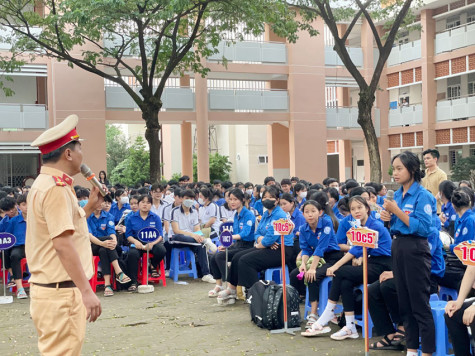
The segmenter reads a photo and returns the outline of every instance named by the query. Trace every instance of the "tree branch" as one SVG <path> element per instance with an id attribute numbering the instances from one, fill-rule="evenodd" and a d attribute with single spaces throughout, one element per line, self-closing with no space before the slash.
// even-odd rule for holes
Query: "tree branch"
<path id="1" fill-rule="evenodd" d="M 381 51 L 383 47 L 378 33 L 373 21 L 372 20 L 369 14 L 364 6 L 361 2 L 360 0 L 356 0 L 356 2 L 360 8 L 364 15 L 371 29 L 379 51 Z"/>

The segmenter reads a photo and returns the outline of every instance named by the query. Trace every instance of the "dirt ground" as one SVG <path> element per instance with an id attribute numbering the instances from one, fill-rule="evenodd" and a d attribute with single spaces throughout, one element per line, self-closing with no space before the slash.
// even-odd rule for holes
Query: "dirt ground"
<path id="1" fill-rule="evenodd" d="M 257 328 L 250 320 L 249 306 L 239 300 L 235 305 L 223 307 L 217 305 L 216 299 L 208 298 L 206 293 L 214 286 L 197 280 L 182 278 L 190 283 L 188 285 L 174 284 L 172 280 L 167 279 L 167 286 L 156 285 L 154 293 L 146 294 L 133 294 L 126 292 L 117 292 L 113 297 L 103 298 L 101 289 L 97 290 L 102 302 L 103 312 L 97 322 L 88 325 L 83 355 L 268 355 L 364 355 L 364 342 L 362 338 L 356 340 L 334 341 L 327 336 L 309 339 L 299 335 L 273 334 L 266 330 Z M 38 355 L 37 335 L 29 315 L 29 300 L 15 300 L 12 304 L 0 305 L 0 355 Z M 406 353 L 387 351 L 385 352 L 370 352 L 371 355 L 401 356 Z M 335 331 L 339 328 L 333 325 Z"/>

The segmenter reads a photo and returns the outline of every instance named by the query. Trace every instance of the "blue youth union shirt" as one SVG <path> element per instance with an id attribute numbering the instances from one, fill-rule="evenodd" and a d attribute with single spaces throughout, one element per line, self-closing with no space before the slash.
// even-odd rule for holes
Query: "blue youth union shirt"
<path id="1" fill-rule="evenodd" d="M 268 247 L 272 245 L 276 242 L 280 245 L 281 239 L 281 235 L 274 235 L 274 231 L 273 222 L 280 219 L 287 219 L 287 214 L 279 207 L 281 206 L 276 206 L 270 215 L 268 210 L 263 215 L 256 232 L 256 237 L 264 236 L 261 242 L 263 246 Z M 284 241 L 285 246 L 293 246 L 293 242 L 294 236 L 293 231 L 290 235 L 286 235 Z"/>
<path id="2" fill-rule="evenodd" d="M 450 250 L 452 253 L 455 246 L 464 241 L 473 240 L 475 233 L 475 214 L 469 209 L 458 219 L 456 220 L 455 225 L 455 230 L 454 243 L 450 245 Z"/>
<path id="3" fill-rule="evenodd" d="M 299 231 L 300 227 L 306 223 L 305 219 L 302 212 L 296 207 L 293 212 L 291 216 L 291 220 L 294 224 L 295 225 L 294 232 Z"/>
<path id="4" fill-rule="evenodd" d="M 409 227 L 405 224 L 395 215 L 392 216 L 391 223 L 391 234 L 414 235 L 427 238 L 431 232 L 431 228 L 433 223 L 433 216 L 435 204 L 436 204 L 434 196 L 418 183 L 414 182 L 403 197 L 403 187 L 401 187 L 395 192 L 394 199 L 400 209 L 409 216 Z"/>
<path id="5" fill-rule="evenodd" d="M 109 213 L 113 215 L 115 224 L 117 224 L 122 216 L 123 212 L 126 210 L 130 210 L 131 208 L 129 204 L 124 204 L 120 210 L 117 203 L 116 205 L 112 205 L 112 206 Z"/>
<path id="6" fill-rule="evenodd" d="M 115 228 L 114 219 L 113 215 L 102 210 L 98 219 L 93 213 L 87 220 L 89 231 L 92 235 L 96 237 L 100 237 L 109 236 L 115 234 Z"/>
<path id="7" fill-rule="evenodd" d="M 130 217 L 127 221 L 126 226 L 126 238 L 131 236 L 138 239 L 138 232 L 146 227 L 152 227 L 157 229 L 159 233 L 159 236 L 163 236 L 162 229 L 162 225 L 161 220 L 159 216 L 150 211 L 147 216 L 145 220 L 140 216 L 140 211 L 139 211 L 130 214 L 129 213 Z"/>
<path id="8" fill-rule="evenodd" d="M 302 255 L 324 257 L 325 252 L 338 251 L 340 250 L 333 227 L 333 223 L 331 219 L 328 215 L 324 214 L 319 218 L 315 232 L 314 233 L 308 223 L 306 223 L 300 227 L 299 241 L 300 247 L 302 251 Z"/>
<path id="9" fill-rule="evenodd" d="M 25 245 L 26 229 L 26 222 L 24 219 L 22 214 L 20 214 L 8 220 L 5 233 L 6 232 L 12 234 L 16 237 L 16 242 L 14 246 L 20 246 Z"/>
<path id="10" fill-rule="evenodd" d="M 453 206 L 451 202 L 449 200 L 447 203 L 442 205 L 441 208 L 441 213 L 445 214 L 446 220 L 443 226 L 446 229 L 450 228 L 449 227 L 450 222 L 454 222 L 455 223 L 457 216 L 457 215 Z"/>
<path id="11" fill-rule="evenodd" d="M 243 207 L 240 213 L 235 215 L 235 218 L 233 222 L 233 234 L 239 235 L 243 241 L 254 241 L 255 221 L 255 215 L 249 210 L 245 207 Z"/>
<path id="12" fill-rule="evenodd" d="M 382 222 L 373 218 L 372 216 L 369 216 L 366 222 L 365 227 L 372 230 L 378 231 L 379 235 L 378 243 L 378 247 L 376 249 L 368 248 L 368 255 L 373 256 L 391 256 L 391 246 L 392 242 L 391 237 L 388 230 L 384 226 Z M 362 256 L 363 251 L 361 246 L 353 246 L 349 251 L 349 253 L 358 258 Z"/>
<path id="13" fill-rule="evenodd" d="M 443 254 L 443 245 L 440 239 L 439 235 L 439 231 L 435 228 L 433 228 L 431 233 L 428 238 L 429 247 L 431 251 L 431 274 L 435 275 L 441 278 L 445 275 L 445 262 Z"/>

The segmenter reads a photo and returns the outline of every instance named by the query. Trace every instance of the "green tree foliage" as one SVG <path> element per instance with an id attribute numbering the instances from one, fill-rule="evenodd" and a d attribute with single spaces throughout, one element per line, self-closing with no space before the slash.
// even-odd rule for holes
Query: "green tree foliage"
<path id="1" fill-rule="evenodd" d="M 45 56 L 67 62 L 70 67 L 75 66 L 116 83 L 123 88 L 139 107 L 146 124 L 145 136 L 150 148 L 150 178 L 154 181 L 159 181 L 161 164 L 159 132 L 161 128 L 158 117 L 162 106 L 161 98 L 167 81 L 171 75 L 182 75 L 186 70 L 205 76 L 208 71 L 202 59 L 216 53 L 219 42 L 233 33 L 234 40 L 242 39 L 245 34 L 252 33 L 256 35 L 263 32 L 268 23 L 277 34 L 295 42 L 299 29 L 305 29 L 315 33 L 308 24 L 300 24 L 295 21 L 295 11 L 287 7 L 284 0 L 98 0 L 94 1 L 76 0 L 0 0 L 0 26 L 7 30 L 1 40 L 11 45 L 11 52 L 0 60 L 0 68 L 8 72 L 36 56 Z"/>
<path id="2" fill-rule="evenodd" d="M 456 163 L 452 168 L 451 180 L 456 181 L 466 180 L 471 181 L 471 171 L 475 170 L 475 156 L 472 156 L 463 158 L 459 156 Z"/>
<path id="3" fill-rule="evenodd" d="M 225 181 L 229 180 L 232 165 L 230 161 L 228 156 L 221 155 L 217 152 L 214 154 L 209 154 L 209 165 L 210 181 L 217 180 Z M 193 178 L 196 183 L 197 179 L 197 157 L 195 153 L 193 156 Z"/>
<path id="4" fill-rule="evenodd" d="M 146 149 L 146 144 L 144 140 L 141 136 L 138 136 L 132 146 L 128 150 L 128 157 L 117 165 L 111 173 L 110 178 L 114 184 L 119 183 L 129 186 L 133 186 L 144 181 L 149 179 L 149 171 L 150 157 L 149 153 Z"/>
<path id="5" fill-rule="evenodd" d="M 122 162 L 128 157 L 129 153 L 128 147 L 129 143 L 121 129 L 117 126 L 113 125 L 106 125 L 106 141 L 107 163 L 107 172 L 110 174 L 114 169 L 117 166 Z"/>

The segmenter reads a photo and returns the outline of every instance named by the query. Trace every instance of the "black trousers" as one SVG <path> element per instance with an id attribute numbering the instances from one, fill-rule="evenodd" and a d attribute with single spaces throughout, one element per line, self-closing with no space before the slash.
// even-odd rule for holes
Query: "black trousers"
<path id="1" fill-rule="evenodd" d="M 107 248 L 95 244 L 91 244 L 92 252 L 94 256 L 99 256 L 101 264 L 102 270 L 103 275 L 111 275 L 111 271 L 110 264 L 114 261 L 118 259 L 118 255 L 116 249 L 111 250 Z"/>
<path id="2" fill-rule="evenodd" d="M 342 297 L 343 307 L 345 312 L 355 312 L 355 300 L 353 291 L 355 287 L 360 286 L 363 282 L 363 266 L 358 266 L 344 265 L 337 270 L 333 279 L 329 295 L 329 299 L 333 301 L 338 301 L 340 296 Z M 391 270 L 391 256 L 370 256 L 368 259 L 368 283 L 371 283 L 377 280 L 382 272 Z"/>
<path id="3" fill-rule="evenodd" d="M 336 263 L 344 254 L 342 251 L 332 251 L 324 254 L 324 259 L 326 263 L 320 267 L 316 271 L 316 277 L 314 282 L 308 283 L 309 297 L 310 302 L 319 301 L 319 289 L 321 281 L 326 277 L 326 273 L 327 269 Z M 298 267 L 291 272 L 290 277 L 290 284 L 299 291 L 300 296 L 306 296 L 306 287 L 304 279 L 300 280 L 296 277 L 300 273 Z"/>
<path id="4" fill-rule="evenodd" d="M 445 319 L 448 330 L 449 335 L 451 339 L 455 356 L 471 356 L 470 345 L 470 338 L 467 327 L 463 322 L 463 316 L 464 312 L 468 307 L 472 306 L 472 301 L 468 302 L 465 302 L 459 310 L 455 312 L 451 318 L 445 313 Z M 475 335 L 475 318 L 470 325 L 472 335 Z"/>
<path id="5" fill-rule="evenodd" d="M 399 303 L 399 311 L 405 328 L 406 338 L 406 345 L 408 349 L 418 349 L 419 345 L 419 336 L 421 337 L 422 353 L 431 353 L 435 352 L 435 327 L 429 302 L 430 296 L 430 284 L 431 255 L 427 239 L 411 235 L 403 235 L 396 238 L 392 244 L 393 269 Z"/>
<path id="6" fill-rule="evenodd" d="M 226 265 L 226 254 L 225 250 L 217 253 L 210 258 L 210 268 L 213 278 L 225 280 L 227 266 Z M 254 244 L 254 241 L 246 241 L 238 240 L 235 244 L 228 248 L 228 262 L 231 262 L 233 257 L 238 253 L 244 250 L 252 248 Z M 228 280 L 230 274 L 228 270 Z"/>
<path id="7" fill-rule="evenodd" d="M 252 248 L 243 252 L 251 251 L 246 253 L 239 258 L 238 265 L 238 285 L 249 288 L 256 282 L 259 280 L 258 273 L 269 268 L 273 268 L 281 266 L 281 247 L 279 244 L 279 248 L 274 250 L 269 248 L 261 249 Z M 290 259 L 293 253 L 293 246 L 285 246 L 285 256 L 286 260 Z"/>
<path id="8" fill-rule="evenodd" d="M 445 274 L 444 275 L 439 284 L 442 286 L 453 289 L 459 291 L 460 287 L 465 271 L 464 269 L 454 268 L 449 267 L 451 266 L 446 266 Z"/>
<path id="9" fill-rule="evenodd" d="M 18 246 L 13 246 L 12 248 L 5 250 L 4 255 L 5 253 L 5 269 L 12 268 L 13 280 L 22 279 L 21 264 L 21 260 L 26 257 L 25 252 L 25 245 Z"/>
<path id="10" fill-rule="evenodd" d="M 127 259 L 127 269 L 128 275 L 131 279 L 132 283 L 137 283 L 138 270 L 139 266 L 139 261 L 142 256 L 148 252 L 143 250 L 139 250 L 134 247 L 131 247 L 128 252 Z M 153 268 L 158 268 L 157 267 L 163 259 L 166 254 L 166 250 L 162 241 L 159 243 L 155 244 L 150 252 L 154 256 L 151 260 L 151 265 L 152 263 Z"/>

